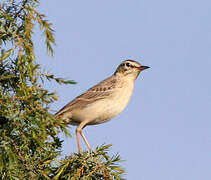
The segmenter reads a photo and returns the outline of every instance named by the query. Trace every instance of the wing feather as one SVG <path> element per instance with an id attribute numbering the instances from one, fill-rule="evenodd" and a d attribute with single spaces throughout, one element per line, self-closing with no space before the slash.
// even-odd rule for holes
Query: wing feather
<path id="1" fill-rule="evenodd" d="M 59 116 L 65 113 L 66 112 L 71 112 L 73 108 L 74 109 L 83 107 L 89 104 L 105 98 L 111 95 L 113 90 L 117 87 L 119 79 L 115 78 L 111 76 L 111 77 L 108 78 L 89 89 L 85 92 L 79 96 L 74 99 L 66 105 L 55 114 L 57 116 Z"/>

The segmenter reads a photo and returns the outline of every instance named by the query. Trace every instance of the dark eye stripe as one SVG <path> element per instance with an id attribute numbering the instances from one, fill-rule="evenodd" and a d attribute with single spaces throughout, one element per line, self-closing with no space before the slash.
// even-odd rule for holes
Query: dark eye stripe
<path id="1" fill-rule="evenodd" d="M 136 67 L 136 66 L 128 62 L 124 62 L 126 63 L 122 63 L 120 66 L 132 67 Z"/>
<path id="2" fill-rule="evenodd" d="M 126 66 L 129 67 L 132 65 L 130 63 L 126 63 Z"/>

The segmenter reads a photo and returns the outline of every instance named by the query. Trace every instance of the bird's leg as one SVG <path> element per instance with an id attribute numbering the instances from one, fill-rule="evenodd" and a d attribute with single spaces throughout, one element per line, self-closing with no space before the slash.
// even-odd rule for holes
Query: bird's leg
<path id="1" fill-rule="evenodd" d="M 78 151 L 79 155 L 81 153 L 80 142 L 79 133 L 80 135 L 80 129 L 79 131 L 77 127 L 76 129 L 76 135 L 77 139 Z"/>
<path id="2" fill-rule="evenodd" d="M 82 121 L 76 129 L 76 135 L 77 139 L 78 149 L 79 155 L 81 152 L 80 142 L 79 133 L 81 135 L 89 150 L 90 151 L 91 151 L 91 147 L 85 137 L 82 131 L 83 128 L 85 127 L 88 122 L 89 121 Z"/>
<path id="3" fill-rule="evenodd" d="M 80 134 L 82 137 L 88 148 L 90 152 L 92 151 L 91 147 L 88 142 L 85 136 L 81 130 Z"/>

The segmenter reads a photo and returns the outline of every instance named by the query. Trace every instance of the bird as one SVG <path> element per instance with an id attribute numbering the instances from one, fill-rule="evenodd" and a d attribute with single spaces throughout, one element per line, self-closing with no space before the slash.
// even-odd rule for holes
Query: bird
<path id="1" fill-rule="evenodd" d="M 115 72 L 111 76 L 92 87 L 71 101 L 58 111 L 54 116 L 61 118 L 68 124 L 72 125 L 77 126 L 76 131 L 77 145 L 79 155 L 81 152 L 80 137 L 81 136 L 87 146 L 89 151 L 92 151 L 91 147 L 82 131 L 87 125 L 95 125 L 107 122 L 116 116 L 125 109 L 130 99 L 134 89 L 134 83 L 141 71 L 150 68 L 149 66 L 145 66 L 134 60 L 129 59 L 122 62 L 117 68 Z"/>

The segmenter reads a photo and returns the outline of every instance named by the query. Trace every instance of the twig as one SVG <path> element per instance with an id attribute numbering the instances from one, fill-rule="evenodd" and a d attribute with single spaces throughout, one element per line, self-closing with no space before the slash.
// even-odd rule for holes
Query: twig
<path id="1" fill-rule="evenodd" d="M 26 4 L 28 0 L 24 0 L 22 6 L 16 14 L 15 13 L 14 19 L 17 18 L 17 17 L 25 7 Z"/>

